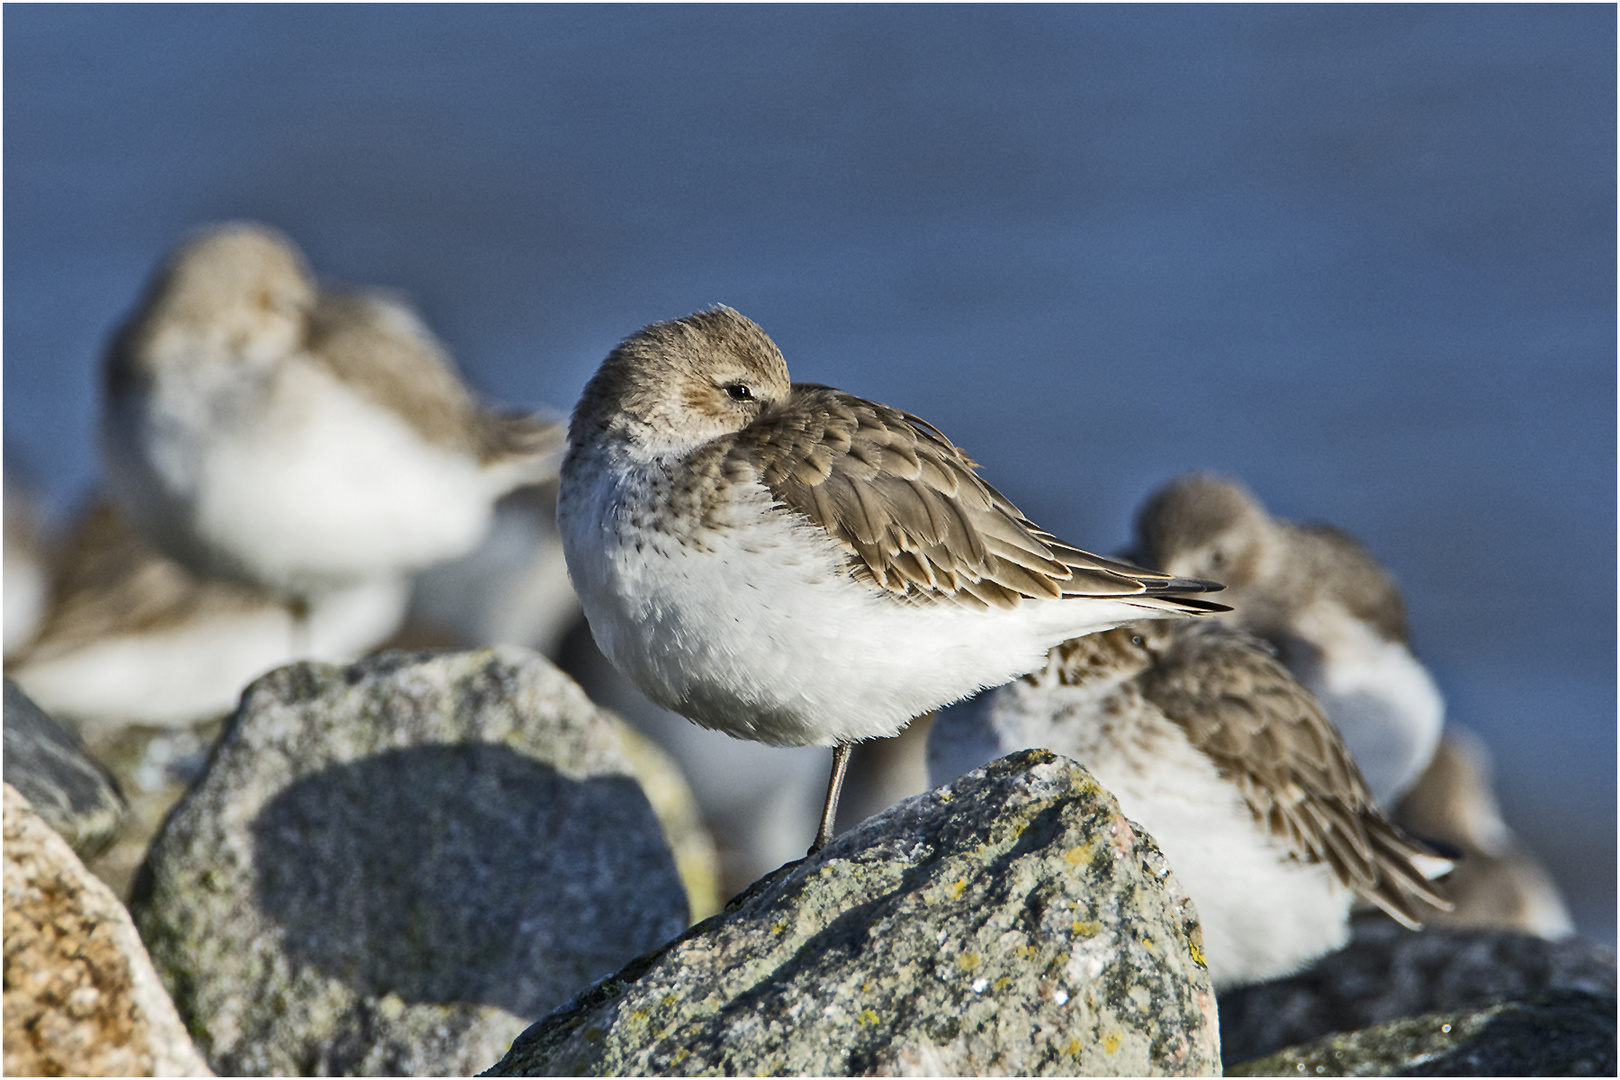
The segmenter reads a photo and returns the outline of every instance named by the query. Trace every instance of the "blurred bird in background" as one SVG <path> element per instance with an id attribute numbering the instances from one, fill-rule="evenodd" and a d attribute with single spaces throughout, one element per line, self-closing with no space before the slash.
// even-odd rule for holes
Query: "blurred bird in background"
<path id="1" fill-rule="evenodd" d="M 1445 705 L 1431 675 L 1410 651 L 1404 601 L 1394 580 L 1355 539 L 1329 525 L 1301 525 L 1272 519 L 1252 493 L 1235 481 L 1196 472 L 1176 480 L 1155 493 L 1139 511 L 1136 556 L 1169 573 L 1209 575 L 1228 584 L 1229 622 L 1271 642 L 1290 671 L 1313 692 L 1351 750 L 1378 804 L 1390 808 L 1421 774 L 1440 739 Z"/>
<path id="2" fill-rule="evenodd" d="M 296 247 L 283 235 L 257 224 L 231 224 L 205 229 L 170 256 L 107 353 L 101 428 L 103 461 L 112 491 L 138 528 L 165 552 L 200 574 L 275 590 L 300 607 L 333 588 L 412 572 L 473 550 L 489 527 L 494 501 L 517 486 L 545 481 L 556 473 L 564 430 L 552 420 L 491 410 L 477 403 L 430 332 L 406 305 L 381 293 L 318 288 Z"/>
<path id="3" fill-rule="evenodd" d="M 1451 904 L 1431 880 L 1451 867 L 1391 824 L 1374 802 L 1349 752 L 1311 694 L 1250 634 L 1213 623 L 1139 623 L 1069 641 L 1053 649 L 1044 668 L 941 714 L 929 735 L 930 781 L 937 786 L 998 756 L 1040 746 L 1080 761 L 1120 801 L 1121 811 L 1155 838 L 1198 911 L 1210 975 L 1217 991 L 1289 974 L 1348 940 L 1351 900 L 1362 897 L 1411 929 Z"/>
<path id="4" fill-rule="evenodd" d="M 1354 757 L 1378 805 L 1418 835 L 1455 848 L 1463 857 L 1446 883 L 1456 910 L 1434 914 L 1432 921 L 1441 925 L 1496 927 L 1555 937 L 1569 932 L 1569 914 L 1549 875 L 1517 842 L 1498 812 L 1484 747 L 1460 730 L 1443 736 L 1445 706 L 1434 680 L 1410 650 L 1405 601 L 1393 576 L 1354 538 L 1329 524 L 1297 524 L 1272 518 L 1252 492 L 1236 480 L 1193 472 L 1162 487 L 1145 502 L 1137 517 L 1136 557 L 1167 572 L 1212 574 L 1227 582 L 1232 611 L 1219 617 L 1268 641 L 1295 677 L 1313 692 Z"/>

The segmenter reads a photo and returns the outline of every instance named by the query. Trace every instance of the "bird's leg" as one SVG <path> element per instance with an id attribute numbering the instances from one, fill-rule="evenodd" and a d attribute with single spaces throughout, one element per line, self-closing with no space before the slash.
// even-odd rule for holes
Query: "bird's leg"
<path id="1" fill-rule="evenodd" d="M 309 601 L 304 596 L 293 596 L 286 601 L 286 607 L 291 618 L 291 634 L 290 638 L 291 658 L 295 660 L 307 658 L 311 652 L 312 642 Z"/>
<path id="2" fill-rule="evenodd" d="M 818 831 L 807 855 L 813 855 L 823 848 L 832 838 L 837 807 L 847 768 L 852 745 L 845 743 L 835 746 L 826 799 Z"/>

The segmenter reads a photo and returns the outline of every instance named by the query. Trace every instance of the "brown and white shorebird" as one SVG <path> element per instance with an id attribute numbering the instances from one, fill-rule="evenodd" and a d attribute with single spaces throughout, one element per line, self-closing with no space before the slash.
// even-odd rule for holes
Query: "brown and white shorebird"
<path id="1" fill-rule="evenodd" d="M 509 489 L 555 476 L 563 438 L 559 422 L 485 409 L 467 390 L 444 350 L 408 306 L 381 293 L 318 288 L 300 253 L 284 235 L 259 225 L 237 223 L 205 229 L 170 256 L 113 343 L 106 361 L 101 429 L 104 466 L 114 492 L 137 526 L 166 552 L 201 574 L 273 589 L 295 600 L 365 579 L 410 572 L 471 550 L 488 528 L 493 502 Z"/>
<path id="2" fill-rule="evenodd" d="M 375 578 L 320 593 L 309 602 L 303 634 L 295 634 L 291 615 L 278 595 L 228 581 L 197 576 L 160 552 L 132 527 L 114 502 L 97 497 L 57 545 L 49 608 L 37 638 L 23 655 L 8 662 L 7 671 L 42 708 L 73 721 L 82 734 L 107 732 L 131 724 L 161 727 L 183 727 L 230 712 L 248 682 L 267 671 L 305 655 L 347 660 L 381 644 L 394 632 L 405 612 L 409 584 L 396 578 Z"/>
<path id="3" fill-rule="evenodd" d="M 965 705 L 942 711 L 929 734 L 930 780 L 935 786 L 1007 753 L 1040 746 L 1080 761 L 1158 843 L 1198 911 L 1210 975 L 1217 991 L 1287 974 L 1346 942 L 1352 900 L 1364 897 L 1410 928 L 1418 926 L 1426 910 L 1448 910 L 1450 904 L 1429 879 L 1450 867 L 1391 824 L 1376 806 L 1344 744 L 1310 693 L 1279 664 L 1261 641 L 1217 622 L 1139 623 L 1066 642 L 1053 649 L 1045 667 Z"/>
<path id="4" fill-rule="evenodd" d="M 1482 740 L 1464 729 L 1449 725 L 1425 772 L 1393 811 L 1395 820 L 1413 833 L 1453 845 L 1462 853 L 1456 871 L 1446 879 L 1447 891 L 1456 908 L 1434 922 L 1443 927 L 1506 929 L 1556 940 L 1574 934 L 1573 919 L 1553 877 L 1504 821 L 1493 788 L 1491 755 Z"/>
<path id="5" fill-rule="evenodd" d="M 712 729 L 770 744 L 835 746 L 828 796 L 812 852 L 828 840 L 849 745 L 894 734 L 921 713 L 1036 668 L 1056 642 L 1137 619 L 1196 615 L 1225 609 L 1201 597 L 1220 586 L 1149 571 L 1075 549 L 1041 530 L 977 475 L 975 463 L 931 425 L 909 414 L 825 386 L 790 383 L 783 355 L 759 326 L 729 308 L 650 325 L 618 345 L 590 380 L 572 416 L 559 493 L 558 520 L 570 574 L 602 652 L 653 701 Z"/>
<path id="6" fill-rule="evenodd" d="M 1389 809 L 1418 778 L 1435 750 L 1444 724 L 1444 702 L 1434 680 L 1410 650 L 1404 601 L 1395 580 L 1356 539 L 1326 524 L 1297 524 L 1272 518 L 1252 493 L 1235 481 L 1205 474 L 1189 474 L 1157 491 L 1138 513 L 1136 557 L 1169 573 L 1216 577 L 1229 587 L 1223 597 L 1234 610 L 1221 618 L 1273 643 L 1287 667 L 1314 693 L 1351 750 L 1378 804 Z"/>

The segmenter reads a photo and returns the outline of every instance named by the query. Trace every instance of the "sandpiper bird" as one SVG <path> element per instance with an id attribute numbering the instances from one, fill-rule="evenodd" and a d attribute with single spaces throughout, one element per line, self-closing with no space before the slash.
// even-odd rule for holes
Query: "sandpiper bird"
<path id="1" fill-rule="evenodd" d="M 1218 990 L 1285 975 L 1346 942 L 1352 897 L 1367 898 L 1409 928 L 1418 926 L 1423 908 L 1450 908 L 1429 879 L 1450 867 L 1392 826 L 1376 806 L 1344 744 L 1309 693 L 1250 635 L 1215 622 L 1134 624 L 1062 643 L 1052 651 L 1045 667 L 965 705 L 942 711 L 930 734 L 930 781 L 936 786 L 1007 752 L 1045 747 L 1083 763 L 1160 846 L 1198 911 L 1211 980 Z"/>
<path id="2" fill-rule="evenodd" d="M 821 385 L 791 384 L 781 352 L 757 325 L 729 308 L 650 325 L 617 346 L 589 382 L 572 416 L 559 493 L 558 519 L 570 575 L 602 652 L 656 703 L 727 734 L 774 744 L 835 746 L 827 799 L 812 853 L 828 841 L 850 743 L 894 734 L 921 713 L 1037 667 L 1054 643 L 1129 621 L 1225 610 L 1198 595 L 1220 586 L 1150 571 L 1079 551 L 1038 528 L 975 473 L 976 464 L 932 426 L 909 414 Z"/>
<path id="3" fill-rule="evenodd" d="M 1424 773 L 1392 813 L 1395 820 L 1412 833 L 1455 846 L 1463 856 L 1445 885 L 1456 910 L 1434 921 L 1438 926 L 1507 929 L 1555 940 L 1574 934 L 1573 919 L 1553 877 L 1504 821 L 1493 788 L 1491 755 L 1482 740 L 1466 730 L 1449 725 Z"/>
<path id="4" fill-rule="evenodd" d="M 487 530 L 494 501 L 511 488 L 555 476 L 563 437 L 560 423 L 485 409 L 472 397 L 441 347 L 406 304 L 378 293 L 318 289 L 300 254 L 287 238 L 261 225 L 231 224 L 206 229 L 172 254 L 113 343 L 106 361 L 101 431 L 104 463 L 114 491 L 137 526 L 166 552 L 200 574 L 273 589 L 295 601 L 364 579 L 409 572 L 471 550 Z"/>
<path id="5" fill-rule="evenodd" d="M 1440 738 L 1444 716 L 1443 698 L 1427 670 L 1410 652 L 1404 602 L 1395 581 L 1357 541 L 1331 526 L 1273 520 L 1250 492 L 1233 480 L 1193 473 L 1176 480 L 1151 497 L 1138 515 L 1136 557 L 1169 573 L 1216 577 L 1227 585 L 1232 612 L 1222 618 L 1273 643 L 1286 666 L 1314 693 L 1350 748 L 1377 802 L 1389 809 L 1423 772 Z"/>
<path id="6" fill-rule="evenodd" d="M 230 712 L 248 682 L 267 671 L 305 655 L 347 660 L 386 641 L 404 616 L 409 584 L 397 578 L 375 578 L 320 593 L 309 602 L 304 633 L 294 634 L 290 612 L 278 595 L 224 580 L 199 577 L 154 548 L 111 501 L 97 497 L 57 544 L 50 604 L 38 636 L 22 656 L 8 660 L 7 671 L 42 708 L 73 722 L 82 735 L 103 734 L 131 724 L 179 728 Z"/>

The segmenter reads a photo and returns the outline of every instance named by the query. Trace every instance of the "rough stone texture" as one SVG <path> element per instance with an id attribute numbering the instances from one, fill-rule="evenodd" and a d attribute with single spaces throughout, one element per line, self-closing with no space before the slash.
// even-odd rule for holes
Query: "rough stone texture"
<path id="1" fill-rule="evenodd" d="M 224 717 L 188 726 L 159 728 L 142 725 L 87 730 L 85 744 L 87 751 L 112 772 L 129 807 L 112 846 L 87 860 L 88 868 L 127 901 L 134 876 L 146 857 L 152 841 L 168 815 L 202 773 L 222 731 Z"/>
<path id="2" fill-rule="evenodd" d="M 125 803 L 112 777 L 87 754 L 75 738 L 32 702 L 11 679 L 4 680 L 4 781 L 19 790 L 39 816 L 67 841 L 81 858 L 89 858 L 112 843 L 125 812 Z"/>
<path id="3" fill-rule="evenodd" d="M 4 785 L 4 1074 L 15 1075 L 210 1075 L 156 975 L 127 912 L 108 888 L 87 871 L 65 841 L 30 809 L 27 800 L 8 783 Z"/>
<path id="4" fill-rule="evenodd" d="M 488 1066 L 523 1028 L 583 986 L 678 933 L 687 923 L 687 903 L 667 846 L 609 717 L 548 662 L 524 649 L 507 647 L 462 654 L 387 654 L 347 667 L 303 662 L 271 673 L 249 686 L 203 777 L 167 822 L 137 883 L 132 906 L 157 966 L 210 1062 L 224 1074 L 457 1074 Z"/>
<path id="5" fill-rule="evenodd" d="M 1221 996 L 1222 1057 L 1229 1063 L 1247 1061 L 1278 1050 L 1311 1042 L 1329 1033 L 1354 1031 L 1398 1019 L 1433 1013 L 1466 1011 L 1548 990 L 1568 989 L 1612 997 L 1616 994 L 1615 954 L 1610 949 L 1577 939 L 1550 941 L 1534 936 L 1501 931 L 1428 930 L 1412 932 L 1377 918 L 1356 922 L 1351 944 L 1290 978 L 1249 987 Z"/>
<path id="6" fill-rule="evenodd" d="M 831 843 L 819 855 L 765 877 L 721 914 L 600 983 L 525 1033 L 490 1075 L 592 1074 L 1049 1075 L 1207 1074 L 1218 1068 L 1215 1009 L 1194 912 L 1155 845 L 1121 816 L 1117 804 L 1082 767 L 1044 751 L 1024 751 L 967 774 L 953 784 L 903 801 Z"/>
<path id="7" fill-rule="evenodd" d="M 1616 1072 L 1616 998 L 1566 989 L 1475 1009 L 1394 1021 L 1357 1032 L 1332 1036 L 1231 1068 L 1227 1076 L 1613 1076 Z"/>

